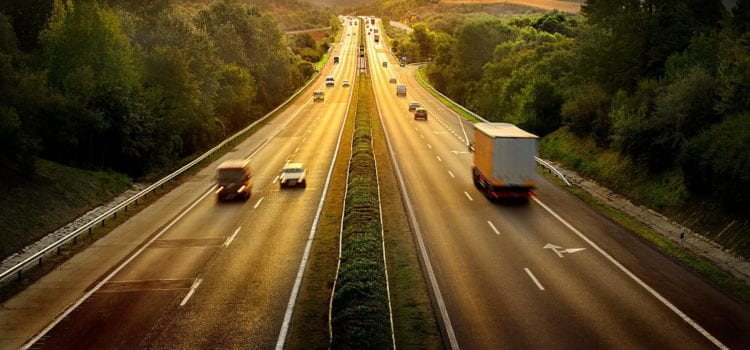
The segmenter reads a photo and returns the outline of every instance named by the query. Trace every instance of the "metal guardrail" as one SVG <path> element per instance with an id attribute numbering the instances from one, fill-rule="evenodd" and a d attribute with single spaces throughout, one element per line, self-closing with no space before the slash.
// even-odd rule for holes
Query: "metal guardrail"
<path id="1" fill-rule="evenodd" d="M 480 116 L 468 109 L 454 101 L 436 89 L 423 78 L 422 74 L 418 69 L 417 74 L 418 79 L 426 86 L 428 86 L 431 90 L 439 95 L 463 111 L 483 122 L 489 122 L 488 120 Z M 567 186 L 571 186 L 570 182 L 566 179 L 562 173 L 546 161 L 544 159 L 534 156 L 537 163 L 545 168 L 563 181 Z"/>
<path id="2" fill-rule="evenodd" d="M 56 249 L 58 255 L 62 246 L 72 241 L 75 244 L 80 235 L 87 232 L 90 234 L 92 229 L 101 222 L 103 227 L 107 219 L 117 217 L 117 213 L 124 209 L 125 211 L 133 203 L 137 204 L 140 199 L 145 197 L 150 193 L 160 188 L 166 183 L 172 180 L 201 162 L 216 152 L 234 141 L 245 133 L 277 112 L 286 106 L 312 84 L 319 76 L 321 72 L 315 72 L 305 85 L 301 86 L 293 95 L 277 107 L 246 127 L 223 141 L 200 156 L 187 164 L 151 185 L 89 222 L 61 238 L 55 242 L 10 268 L 0 274 L 0 284 L 6 282 L 12 276 L 17 274 L 19 279 L 22 275 L 23 269 L 35 263 L 41 266 L 43 258 Z"/>

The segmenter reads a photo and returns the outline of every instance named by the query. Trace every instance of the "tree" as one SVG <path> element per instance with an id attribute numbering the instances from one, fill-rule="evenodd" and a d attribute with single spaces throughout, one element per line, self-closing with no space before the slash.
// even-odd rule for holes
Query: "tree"
<path id="1" fill-rule="evenodd" d="M 131 111 L 133 97 L 139 87 L 139 74 L 135 65 L 130 40 L 121 32 L 119 20 L 112 10 L 92 0 L 64 5 L 58 4 L 49 27 L 42 35 L 43 55 L 51 86 L 60 91 L 65 98 L 65 110 L 68 118 L 61 123 L 67 127 L 68 138 L 54 137 L 45 140 L 45 150 L 55 158 L 87 166 L 100 167 L 113 166 L 112 162 L 122 153 L 123 135 L 119 134 L 119 127 L 128 122 L 126 117 Z M 61 115 L 48 117 L 59 118 L 66 114 Z"/>
<path id="2" fill-rule="evenodd" d="M 48 21 L 53 9 L 54 0 L 5 0 L 0 3 L 0 13 L 3 13 L 11 17 L 11 21 L 18 40 L 18 48 L 24 51 L 30 51 L 38 48 L 39 35 Z"/>

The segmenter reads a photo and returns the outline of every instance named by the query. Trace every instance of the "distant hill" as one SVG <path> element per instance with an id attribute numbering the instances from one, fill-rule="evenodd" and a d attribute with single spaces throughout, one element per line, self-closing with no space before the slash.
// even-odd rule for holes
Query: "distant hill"
<path id="1" fill-rule="evenodd" d="M 257 7 L 265 14 L 269 15 L 278 23 L 280 28 L 285 31 L 299 30 L 324 27 L 330 25 L 330 19 L 334 14 L 329 10 L 330 5 L 324 5 L 318 4 L 313 1 L 295 0 L 242 0 L 240 1 Z M 176 2 L 186 4 L 194 3 L 207 4 L 214 0 L 176 0 Z"/>

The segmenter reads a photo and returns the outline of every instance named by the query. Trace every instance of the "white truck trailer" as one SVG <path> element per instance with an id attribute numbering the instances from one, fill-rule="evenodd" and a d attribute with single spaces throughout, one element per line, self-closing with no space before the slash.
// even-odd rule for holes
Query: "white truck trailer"
<path id="1" fill-rule="evenodd" d="M 525 131 L 510 123 L 476 123 L 475 128 L 474 156 L 472 171 L 474 185 L 491 200 L 510 199 L 527 199 L 532 195 L 536 185 L 536 168 L 535 157 L 537 153 L 537 144 L 538 136 Z"/>

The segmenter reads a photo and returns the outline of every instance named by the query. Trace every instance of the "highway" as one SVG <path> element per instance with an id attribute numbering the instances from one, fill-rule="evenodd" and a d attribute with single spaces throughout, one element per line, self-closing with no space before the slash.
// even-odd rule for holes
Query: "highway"
<path id="1" fill-rule="evenodd" d="M 294 283 L 323 191 L 340 134 L 352 89 L 340 85 L 343 79 L 355 80 L 355 56 L 358 51 L 357 37 L 353 28 L 347 28 L 341 45 L 334 46 L 333 55 L 342 55 L 341 63 L 336 65 L 330 61 L 317 81 L 280 114 L 265 124 L 254 135 L 181 185 L 200 189 L 168 205 L 183 209 L 171 216 L 162 217 L 163 223 L 141 242 L 130 242 L 134 248 L 122 262 L 107 270 L 63 317 L 39 334 L 32 348 L 77 349 L 127 348 L 270 348 L 276 344 Z M 254 169 L 254 187 L 251 198 L 245 202 L 217 202 L 214 192 L 214 170 L 221 161 L 233 158 L 249 158 Z M 303 162 L 307 170 L 307 188 L 279 190 L 277 175 L 286 161 Z M 147 219 L 138 214 L 120 227 L 121 232 Z M 311 102 L 313 89 L 323 89 L 326 94 L 325 102 Z M 338 81 L 333 89 L 324 87 L 323 80 L 330 73 Z"/>
<path id="2" fill-rule="evenodd" d="M 442 105 L 416 83 L 414 67 L 399 67 L 383 46 L 367 35 L 367 43 L 375 93 L 387 135 L 413 208 L 417 232 L 424 240 L 428 259 L 434 269 L 436 283 L 445 303 L 443 338 L 450 347 L 467 349 L 626 348 L 673 349 L 750 348 L 750 314 L 747 307 L 720 292 L 713 286 L 668 258 L 635 235 L 600 215 L 583 202 L 540 176 L 537 195 L 526 204 L 492 204 L 474 187 L 471 176 L 472 155 L 467 151 L 467 142 L 471 142 L 471 126 Z M 418 100 L 430 113 L 428 121 L 415 121 L 407 109 L 410 100 Z M 397 97 L 390 76 L 409 87 L 407 97 Z M 381 66 L 388 59 L 388 68 Z"/>
<path id="3" fill-rule="evenodd" d="M 416 236 L 423 239 L 429 269 L 424 272 L 441 296 L 433 301 L 447 348 L 480 349 L 531 349 L 646 348 L 671 349 L 750 348 L 750 313 L 747 306 L 731 298 L 542 176 L 535 197 L 525 204 L 495 204 L 487 201 L 472 183 L 470 170 L 472 159 L 466 145 L 472 140 L 472 125 L 439 103 L 416 82 L 414 66 L 399 67 L 383 46 L 367 34 L 368 62 L 379 110 L 407 196 Z M 322 196 L 352 90 L 340 85 L 344 78 L 354 82 L 358 44 L 355 26 L 345 25 L 341 43 L 334 46 L 332 56 L 341 56 L 341 64 L 328 63 L 317 80 L 281 113 L 261 126 L 253 135 L 92 245 L 0 307 L 0 348 L 100 349 L 271 348 L 277 345 Z M 218 203 L 215 198 L 214 170 L 221 161 L 236 158 L 249 158 L 255 171 L 252 197 L 246 202 Z M 279 189 L 277 174 L 287 161 L 304 162 L 308 173 L 306 189 Z M 428 121 L 415 121 L 406 106 L 415 99 L 430 111 Z M 392 76 L 408 86 L 407 97 L 396 97 Z M 325 102 L 312 102 L 312 90 L 325 90 Z M 335 77 L 337 86 L 327 89 L 322 81 L 329 73 Z"/>

